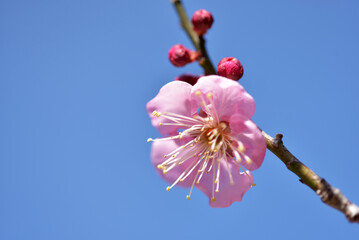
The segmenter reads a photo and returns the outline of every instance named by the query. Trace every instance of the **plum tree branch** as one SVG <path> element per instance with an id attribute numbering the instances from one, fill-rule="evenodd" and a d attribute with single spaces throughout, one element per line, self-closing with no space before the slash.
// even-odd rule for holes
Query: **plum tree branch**
<path id="1" fill-rule="evenodd" d="M 339 189 L 333 187 L 323 178 L 319 176 L 295 157 L 284 145 L 282 140 L 283 136 L 282 134 L 277 134 L 274 138 L 263 131 L 262 132 L 267 144 L 267 149 L 273 153 L 285 164 L 288 169 L 299 177 L 301 182 L 311 188 L 320 198 L 324 203 L 344 213 L 349 222 L 359 223 L 359 207 L 350 201 L 341 193 Z M 194 31 L 180 0 L 172 0 L 181 22 L 183 28 L 191 40 L 196 50 L 200 52 L 202 57 L 198 60 L 204 70 L 206 75 L 213 74 L 217 74 L 209 58 L 205 45 L 205 41 L 203 37 L 199 37 Z"/>

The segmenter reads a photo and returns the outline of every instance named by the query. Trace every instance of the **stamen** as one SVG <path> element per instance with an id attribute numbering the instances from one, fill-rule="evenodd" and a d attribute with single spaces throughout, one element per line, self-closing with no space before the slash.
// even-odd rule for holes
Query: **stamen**
<path id="1" fill-rule="evenodd" d="M 209 92 L 204 96 L 199 90 L 194 93 L 201 99 L 201 108 L 206 114 L 205 118 L 198 115 L 192 116 L 185 116 L 173 113 L 153 111 L 152 115 L 156 117 L 162 117 L 169 120 L 159 123 L 160 126 L 174 126 L 184 130 L 176 135 L 157 139 L 148 138 L 147 142 L 175 140 L 176 139 L 191 139 L 181 146 L 179 146 L 171 152 L 164 155 L 163 163 L 157 165 L 157 168 L 162 170 L 163 174 L 166 174 L 177 166 L 189 161 L 190 164 L 166 190 L 168 191 L 178 183 L 183 181 L 196 171 L 189 193 L 186 197 L 190 201 L 194 185 L 199 183 L 204 174 L 212 172 L 212 192 L 211 201 L 216 202 L 215 192 L 219 192 L 221 168 L 221 161 L 225 161 L 226 166 L 222 166 L 226 168 L 229 176 L 230 184 L 234 184 L 229 161 L 234 161 L 249 179 L 252 183 L 253 179 L 242 166 L 240 162 L 244 159 L 248 165 L 254 162 L 245 153 L 245 148 L 242 142 L 230 135 L 230 130 L 226 122 L 219 122 L 218 115 L 213 100 L 213 93 Z M 252 186 L 256 186 L 253 182 Z"/>
<path id="2" fill-rule="evenodd" d="M 226 165 L 229 175 L 230 180 L 230 184 L 233 185 L 234 184 L 233 177 L 231 173 L 231 172 L 227 158 L 225 155 L 225 154 L 224 152 L 224 156 L 226 164 Z"/>
<path id="3" fill-rule="evenodd" d="M 219 120 L 219 118 L 214 104 L 213 99 L 213 95 L 211 92 L 207 94 L 207 98 L 208 98 L 212 107 L 214 114 L 215 117 L 218 122 Z"/>
<path id="4" fill-rule="evenodd" d="M 215 182 L 216 184 L 216 188 L 215 192 L 219 192 L 219 184 L 220 170 L 220 162 L 221 161 L 217 160 L 217 167 L 218 165 L 217 170 L 217 174 Z"/>

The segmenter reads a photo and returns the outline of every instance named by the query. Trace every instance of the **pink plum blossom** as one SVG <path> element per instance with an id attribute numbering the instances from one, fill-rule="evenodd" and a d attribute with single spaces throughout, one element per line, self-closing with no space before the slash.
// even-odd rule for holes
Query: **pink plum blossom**
<path id="1" fill-rule="evenodd" d="M 245 192 L 254 185 L 252 175 L 249 170 L 254 170 L 260 167 L 264 159 L 266 148 L 266 143 L 259 129 L 251 120 L 255 110 L 255 102 L 239 83 L 223 77 L 213 75 L 201 77 L 194 86 L 182 81 L 173 81 L 162 87 L 157 96 L 147 103 L 147 107 L 153 126 L 157 128 L 164 137 L 156 139 L 147 139 L 153 141 L 151 156 L 152 162 L 161 176 L 172 185 L 167 187 L 168 191 L 175 185 L 191 188 L 186 199 L 190 199 L 194 185 L 208 196 L 210 207 L 227 207 L 236 201 L 241 201 Z"/>

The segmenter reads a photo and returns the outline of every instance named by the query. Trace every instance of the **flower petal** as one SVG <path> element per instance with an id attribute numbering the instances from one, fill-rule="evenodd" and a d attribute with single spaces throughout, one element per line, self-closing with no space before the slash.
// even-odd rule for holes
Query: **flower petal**
<path id="1" fill-rule="evenodd" d="M 158 129 L 162 135 L 168 135 L 178 131 L 176 130 L 181 127 L 177 126 L 160 126 L 160 123 L 173 123 L 173 121 L 167 119 L 162 116 L 158 117 L 152 115 L 153 111 L 162 112 L 160 113 L 166 112 L 178 114 L 186 116 L 191 116 L 191 110 L 190 93 L 192 86 L 186 82 L 178 81 L 173 81 L 163 86 L 160 90 L 157 96 L 147 103 L 147 111 L 151 119 L 152 125 Z"/>
<path id="2" fill-rule="evenodd" d="M 239 114 L 243 116 L 246 120 L 250 119 L 253 115 L 255 111 L 255 103 L 253 98 L 244 89 L 238 82 L 222 77 L 215 75 L 207 76 L 201 77 L 198 81 L 193 87 L 191 93 L 193 106 L 192 111 L 196 110 L 200 107 L 202 101 L 200 97 L 196 96 L 196 92 L 200 91 L 204 96 L 212 92 L 214 105 L 219 117 L 219 121 L 228 121 L 230 117 L 234 114 Z M 204 98 L 208 106 L 209 105 L 209 101 L 205 96 Z"/>
<path id="3" fill-rule="evenodd" d="M 247 171 L 248 177 L 244 172 L 239 173 L 239 168 L 234 162 L 229 160 L 228 167 L 224 159 L 222 159 L 220 165 L 219 191 L 214 194 L 216 200 L 214 202 L 211 200 L 212 196 L 213 171 L 204 175 L 199 184 L 196 185 L 198 189 L 205 193 L 208 197 L 210 206 L 214 208 L 229 207 L 233 202 L 237 201 L 241 201 L 244 194 L 250 189 L 253 182 L 253 177 L 251 173 Z M 234 184 L 230 184 L 230 179 L 228 170 L 231 172 L 233 179 Z"/>
<path id="4" fill-rule="evenodd" d="M 266 142 L 261 132 L 257 126 L 250 120 L 243 122 L 238 116 L 234 116 L 230 121 L 230 127 L 232 132 L 232 136 L 243 143 L 245 150 L 245 154 L 252 160 L 251 164 L 243 160 L 241 161 L 241 165 L 249 170 L 253 170 L 258 169 L 261 165 L 264 159 L 266 151 Z"/>
<path id="5" fill-rule="evenodd" d="M 182 164 L 176 166 L 165 174 L 164 175 L 162 170 L 157 168 L 158 165 L 163 163 L 167 158 L 163 157 L 184 144 L 180 142 L 179 144 L 180 140 L 169 140 L 167 141 L 157 141 L 153 142 L 152 146 L 151 157 L 152 163 L 161 177 L 171 184 L 175 182 L 180 175 L 194 162 L 194 157 L 189 159 Z M 179 181 L 175 186 L 189 187 L 192 185 L 195 175 L 196 174 L 191 174 L 182 182 Z M 183 154 L 187 151 L 183 151 L 185 152 L 179 154 L 179 156 L 183 156 Z"/>

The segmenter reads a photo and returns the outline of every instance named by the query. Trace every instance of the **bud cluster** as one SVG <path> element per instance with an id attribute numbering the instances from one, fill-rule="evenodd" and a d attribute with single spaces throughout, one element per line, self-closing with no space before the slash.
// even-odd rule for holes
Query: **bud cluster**
<path id="1" fill-rule="evenodd" d="M 198 52 L 187 48 L 181 44 L 176 45 L 172 46 L 168 53 L 169 60 L 174 66 L 178 67 L 182 67 L 186 65 L 195 61 L 202 62 L 203 60 L 201 52 L 199 50 Z M 240 61 L 233 57 L 226 57 L 221 60 L 218 65 L 217 74 L 224 77 L 237 81 L 243 76 L 243 67 Z M 200 9 L 195 12 L 192 17 L 192 27 L 194 32 L 201 38 L 204 36 L 211 27 L 214 21 L 212 14 L 206 10 Z M 183 74 L 179 76 L 174 80 L 182 81 L 186 82 L 192 85 L 196 84 L 196 83 L 200 76 L 196 75 L 188 74 Z"/>

